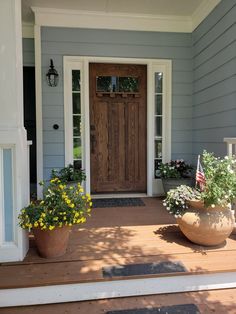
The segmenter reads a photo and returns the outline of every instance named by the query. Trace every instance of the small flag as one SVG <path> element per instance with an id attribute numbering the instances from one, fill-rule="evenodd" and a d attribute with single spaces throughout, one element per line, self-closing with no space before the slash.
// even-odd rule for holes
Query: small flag
<path id="1" fill-rule="evenodd" d="M 200 162 L 200 155 L 198 155 L 198 160 L 196 174 L 196 185 L 199 184 L 200 190 L 203 191 L 205 186 L 206 180 L 204 172 L 202 166 Z"/>

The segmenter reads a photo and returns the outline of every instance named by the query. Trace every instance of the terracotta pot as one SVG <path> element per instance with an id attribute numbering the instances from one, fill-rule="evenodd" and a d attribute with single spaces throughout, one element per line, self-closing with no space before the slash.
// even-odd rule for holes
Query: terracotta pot
<path id="1" fill-rule="evenodd" d="M 201 201 L 190 201 L 189 203 L 190 207 L 186 213 L 180 218 L 177 218 L 177 221 L 181 230 L 186 237 L 191 241 L 197 244 L 208 246 L 214 246 L 223 243 L 226 239 L 231 233 L 234 227 L 235 221 L 234 216 L 234 212 L 230 208 L 217 206 L 215 208 L 209 207 L 207 209 Z"/>
<path id="2" fill-rule="evenodd" d="M 32 230 L 34 235 L 37 248 L 39 253 L 41 257 L 47 258 L 51 258 L 58 257 L 64 254 L 65 254 L 69 240 L 70 228 L 69 226 L 64 226 L 60 228 L 58 227 L 52 230 L 42 230 L 38 228 L 33 228 Z"/>
<path id="3" fill-rule="evenodd" d="M 178 179 L 172 178 L 168 178 L 170 179 L 162 179 L 163 188 L 165 193 L 166 194 L 170 189 L 174 189 L 181 185 L 193 186 L 193 179 L 191 178 L 182 178 Z"/>

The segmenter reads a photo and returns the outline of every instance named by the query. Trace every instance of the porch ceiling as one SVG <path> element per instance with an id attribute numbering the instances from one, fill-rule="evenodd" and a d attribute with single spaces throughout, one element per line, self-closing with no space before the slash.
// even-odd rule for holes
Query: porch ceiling
<path id="1" fill-rule="evenodd" d="M 193 22 L 197 19 L 199 24 L 203 18 L 204 19 L 206 15 L 210 13 L 211 11 L 221 0 L 144 0 L 100 0 L 66 0 L 68 1 L 60 0 L 22 0 L 22 17 L 23 23 L 34 23 L 34 15 L 30 7 L 39 7 L 44 9 L 71 10 L 108 14 L 116 14 L 139 15 L 161 18 L 177 19 L 176 18 L 188 19 Z"/>

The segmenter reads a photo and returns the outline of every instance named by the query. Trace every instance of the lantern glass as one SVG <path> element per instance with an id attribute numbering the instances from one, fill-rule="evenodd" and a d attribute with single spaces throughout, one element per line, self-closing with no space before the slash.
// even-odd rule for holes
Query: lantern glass
<path id="1" fill-rule="evenodd" d="M 59 77 L 58 73 L 54 67 L 52 58 L 50 61 L 50 67 L 46 75 L 47 82 L 49 86 L 54 87 L 58 85 Z"/>

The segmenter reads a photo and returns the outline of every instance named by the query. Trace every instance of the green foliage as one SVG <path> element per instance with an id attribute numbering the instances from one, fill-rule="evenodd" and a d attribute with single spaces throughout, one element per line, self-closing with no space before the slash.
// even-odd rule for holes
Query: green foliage
<path id="1" fill-rule="evenodd" d="M 71 164 L 70 164 L 66 167 L 65 167 L 58 171 L 54 169 L 52 170 L 51 175 L 51 179 L 56 178 L 58 178 L 62 182 L 64 183 L 73 181 L 77 181 L 80 183 L 81 183 L 86 180 L 86 176 L 84 170 L 80 169 L 75 169 L 73 165 Z"/>
<path id="2" fill-rule="evenodd" d="M 204 190 L 201 194 L 201 197 L 204 202 L 205 206 L 211 206 L 222 205 L 224 206 L 232 202 L 236 195 L 236 161 L 234 157 L 231 158 L 227 156 L 223 158 L 219 158 L 215 157 L 213 153 L 207 153 L 205 150 L 203 153 L 202 163 L 204 172 L 205 173 L 206 183 Z"/>
<path id="3" fill-rule="evenodd" d="M 173 215 L 177 218 L 183 214 L 188 208 L 188 201 L 192 199 L 200 199 L 201 197 L 200 192 L 197 190 L 191 187 L 185 185 L 181 185 L 175 189 L 171 189 L 171 190 L 167 192 L 167 196 L 163 203 L 169 213 Z"/>
<path id="4" fill-rule="evenodd" d="M 22 209 L 18 218 L 20 226 L 24 229 L 40 228 L 42 230 L 52 230 L 56 227 L 61 227 L 65 225 L 71 226 L 75 224 L 83 223 L 90 214 L 92 204 L 90 194 L 85 195 L 83 189 L 79 183 L 75 188 L 74 186 L 70 187 L 63 183 L 57 178 L 52 178 L 46 188 L 44 181 L 40 184 L 44 186 L 44 199 L 40 201 L 31 202 L 28 206 Z"/>
<path id="5" fill-rule="evenodd" d="M 161 178 L 178 178 L 176 179 L 183 178 L 187 178 L 191 176 L 192 166 L 188 164 L 182 159 L 181 160 L 177 160 L 171 161 L 168 163 L 160 163 L 159 170 L 158 168 Z"/>
<path id="6" fill-rule="evenodd" d="M 177 217 L 182 215 L 188 208 L 188 200 L 194 199 L 198 199 L 203 201 L 205 207 L 228 206 L 236 197 L 236 161 L 235 157 L 229 158 L 231 157 L 226 156 L 223 158 L 215 157 L 213 153 L 209 153 L 204 150 L 202 160 L 202 164 L 206 180 L 205 185 L 203 191 L 199 191 L 190 187 L 181 185 L 175 189 L 170 190 L 167 194 L 167 196 L 163 203 L 166 207 L 169 212 Z"/>

